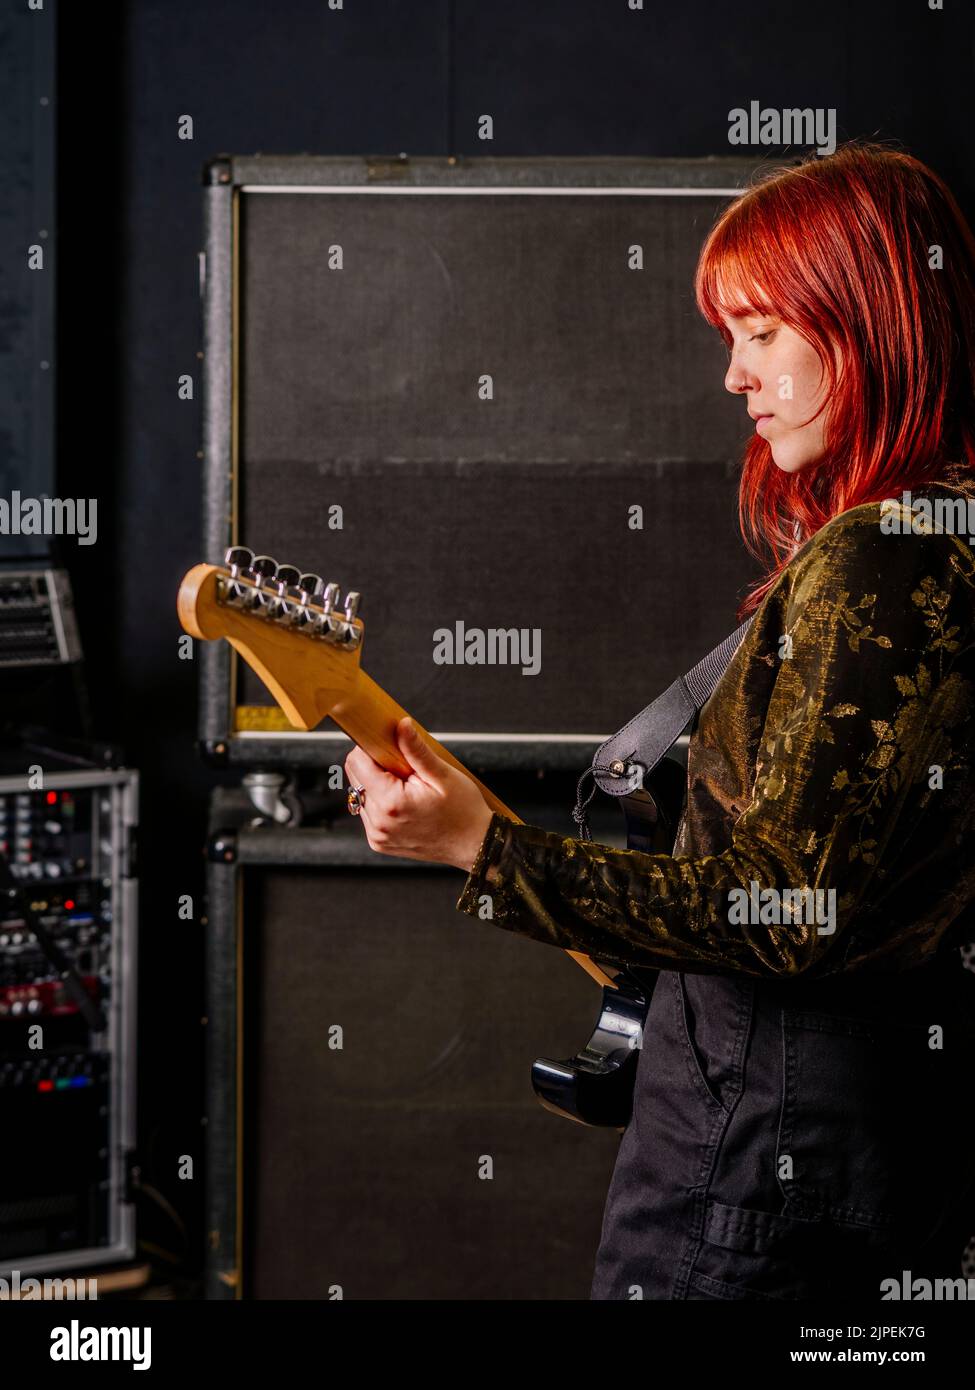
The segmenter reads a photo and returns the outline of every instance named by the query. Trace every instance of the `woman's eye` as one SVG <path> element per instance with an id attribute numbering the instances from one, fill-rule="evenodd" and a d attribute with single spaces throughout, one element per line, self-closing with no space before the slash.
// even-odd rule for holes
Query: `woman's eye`
<path id="1" fill-rule="evenodd" d="M 767 330 L 761 333 L 753 335 L 750 340 L 758 339 L 761 342 L 765 342 L 771 337 L 775 330 Z"/>

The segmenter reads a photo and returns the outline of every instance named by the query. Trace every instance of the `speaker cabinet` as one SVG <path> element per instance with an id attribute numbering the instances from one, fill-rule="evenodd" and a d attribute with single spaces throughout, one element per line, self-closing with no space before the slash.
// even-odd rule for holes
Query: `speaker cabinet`
<path id="1" fill-rule="evenodd" d="M 737 467 L 751 428 L 742 404 L 724 391 L 725 349 L 694 306 L 693 273 L 706 232 L 755 167 L 743 160 L 403 160 L 226 157 L 210 164 L 206 191 L 205 388 L 207 560 L 220 563 L 227 545 L 240 543 L 361 593 L 365 669 L 458 755 L 482 738 L 487 761 L 505 740 L 555 768 L 562 740 L 576 763 L 735 627 L 735 604 L 753 572 L 737 533 Z M 323 764 L 335 759 L 334 730 L 311 740 L 291 730 L 255 676 L 220 643 L 205 651 L 201 737 L 229 759 L 253 765 L 270 756 Z M 478 659 L 476 635 L 515 630 L 522 644 L 517 658 Z M 444 632 L 456 643 L 444 661 Z"/>
<path id="2" fill-rule="evenodd" d="M 598 1010 L 599 989 L 566 955 L 454 910 L 464 881 L 459 872 L 374 855 L 351 817 L 332 829 L 227 828 L 230 792 L 215 802 L 209 886 L 208 1126 L 209 1292 L 211 1297 L 349 1299 L 587 1299 L 618 1133 L 576 1125 L 542 1110 L 531 1089 L 529 1067 L 538 1055 L 569 1057 L 586 1043 Z"/>

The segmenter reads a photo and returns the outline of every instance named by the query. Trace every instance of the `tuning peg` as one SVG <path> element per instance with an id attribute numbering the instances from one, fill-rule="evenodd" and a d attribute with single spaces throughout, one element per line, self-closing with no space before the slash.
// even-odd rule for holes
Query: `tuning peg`
<path id="1" fill-rule="evenodd" d="M 320 627 L 321 617 L 311 606 L 319 599 L 324 586 L 324 581 L 320 575 L 306 573 L 299 576 L 294 594 L 295 604 L 292 620 L 296 626 L 305 631 L 311 630 L 313 632 Z"/>
<path id="2" fill-rule="evenodd" d="M 282 564 L 277 567 L 275 578 L 279 593 L 283 593 L 287 587 L 297 587 L 300 579 L 300 571 L 292 565 Z"/>
<path id="3" fill-rule="evenodd" d="M 265 584 L 276 576 L 278 568 L 277 562 L 272 557 L 265 555 L 258 555 L 248 567 L 251 576 L 258 584 Z"/>
<path id="4" fill-rule="evenodd" d="M 224 565 L 229 569 L 231 578 L 238 578 L 242 569 L 249 568 L 254 560 L 254 553 L 248 548 L 235 546 L 226 550 Z"/>
<path id="5" fill-rule="evenodd" d="M 349 591 L 346 597 L 344 610 L 346 622 L 351 623 L 356 617 L 361 596 L 359 592 L 355 591 Z"/>
<path id="6" fill-rule="evenodd" d="M 299 576 L 298 586 L 305 597 L 303 601 L 313 601 L 320 596 L 325 586 L 325 582 L 322 577 L 316 574 L 309 573 Z"/>
<path id="7" fill-rule="evenodd" d="M 335 615 L 334 610 L 339 598 L 340 590 L 336 581 L 325 584 L 318 598 L 321 610 L 315 609 L 311 610 L 311 620 L 309 626 L 311 634 L 330 642 L 335 641 L 341 630 L 341 620 Z"/>
<path id="8" fill-rule="evenodd" d="M 277 565 L 273 558 L 265 555 L 257 555 L 242 573 L 242 577 L 250 581 L 255 587 L 247 587 L 242 593 L 242 602 L 245 609 L 252 611 L 262 611 L 266 606 L 268 599 L 263 587 L 272 583 L 277 570 Z"/>
<path id="9" fill-rule="evenodd" d="M 297 586 L 300 574 L 296 567 L 286 564 L 279 564 L 274 575 L 265 582 L 265 589 L 273 589 L 276 596 L 265 598 L 265 615 L 270 618 L 287 623 L 294 622 L 301 599 L 300 591 Z"/>
<path id="10" fill-rule="evenodd" d="M 242 574 L 246 575 L 254 558 L 253 552 L 249 548 L 233 546 L 226 550 L 224 560 L 225 566 L 229 572 L 227 576 L 218 576 L 217 590 L 220 601 L 235 607 L 244 606 L 246 602 L 245 591 L 239 580 Z"/>

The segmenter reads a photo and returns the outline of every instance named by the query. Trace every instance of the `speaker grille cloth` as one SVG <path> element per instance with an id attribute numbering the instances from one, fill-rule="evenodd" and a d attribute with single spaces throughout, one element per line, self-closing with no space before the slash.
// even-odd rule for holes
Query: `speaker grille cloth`
<path id="1" fill-rule="evenodd" d="M 590 1130 L 542 1111 L 530 1088 L 530 1065 L 537 1056 L 569 1057 L 587 1041 L 598 1010 L 599 991 L 565 955 L 454 912 L 458 883 L 438 871 L 250 870 L 246 872 L 245 1221 L 247 1284 L 252 1297 L 325 1298 L 334 1284 L 349 1298 L 586 1298 L 618 1139 L 615 1131 Z M 329 1047 L 329 1029 L 343 1029 L 342 1050 Z M 478 1176 L 489 1159 L 494 1177 Z"/>
<path id="2" fill-rule="evenodd" d="M 750 423 L 722 386 L 725 352 L 694 306 L 692 284 L 697 251 L 722 197 L 602 196 L 245 194 L 242 198 L 240 540 L 362 593 L 365 669 L 426 725 L 440 731 L 610 733 L 734 626 L 735 597 L 750 573 L 736 530 L 736 463 Z M 525 677 L 521 665 L 434 665 L 434 631 L 471 627 L 540 630 L 541 670 Z M 260 682 L 244 668 L 238 699 L 249 705 L 269 702 Z M 628 247 L 642 245 L 646 269 L 627 269 Z M 477 399 L 482 375 L 493 378 L 494 400 Z M 343 507 L 343 529 L 329 529 L 330 505 Z M 330 248 L 342 248 L 343 269 L 329 269 Z M 629 526 L 633 506 L 643 507 L 643 530 Z"/>

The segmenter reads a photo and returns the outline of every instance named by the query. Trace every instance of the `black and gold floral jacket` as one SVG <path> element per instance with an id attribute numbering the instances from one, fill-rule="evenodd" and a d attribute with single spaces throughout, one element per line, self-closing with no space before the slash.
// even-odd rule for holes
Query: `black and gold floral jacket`
<path id="1" fill-rule="evenodd" d="M 975 910 L 975 800 L 971 779 L 975 728 L 975 561 L 968 537 L 929 526 L 919 534 L 885 534 L 879 502 L 851 509 L 821 529 L 795 556 L 756 612 L 755 619 L 699 719 L 689 747 L 687 808 L 674 856 L 617 849 L 493 817 L 460 897 L 457 909 L 525 936 L 619 963 L 703 973 L 734 972 L 765 978 L 907 971 L 971 936 Z M 807 912 L 763 926 L 757 913 L 729 913 L 729 890 L 833 890 L 835 929 L 822 930 Z"/>

